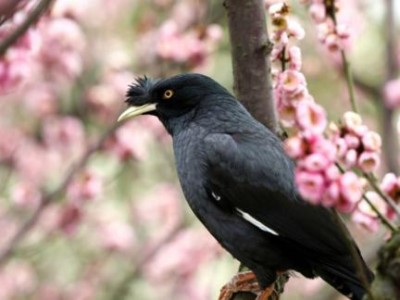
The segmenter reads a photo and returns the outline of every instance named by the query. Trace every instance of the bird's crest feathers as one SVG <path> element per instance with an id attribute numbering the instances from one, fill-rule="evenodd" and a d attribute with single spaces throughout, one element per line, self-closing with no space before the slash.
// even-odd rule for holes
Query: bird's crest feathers
<path id="1" fill-rule="evenodd" d="M 143 96 L 147 94 L 152 86 L 155 84 L 156 80 L 146 77 L 148 76 L 144 76 L 142 77 L 137 77 L 135 81 L 135 82 L 130 85 L 126 94 L 126 98 L 125 102 L 130 103 L 135 98 Z"/>

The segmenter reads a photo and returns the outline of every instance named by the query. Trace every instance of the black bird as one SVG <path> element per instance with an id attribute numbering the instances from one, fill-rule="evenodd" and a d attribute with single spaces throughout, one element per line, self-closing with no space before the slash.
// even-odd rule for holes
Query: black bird
<path id="1" fill-rule="evenodd" d="M 142 114 L 150 114 L 158 117 L 172 137 L 177 170 L 184 194 L 192 210 L 223 247 L 253 272 L 262 290 L 274 284 L 278 271 L 295 270 L 309 278 L 319 276 L 350 299 L 362 299 L 365 289 L 359 278 L 349 245 L 353 246 L 368 283 L 372 281 L 373 275 L 364 262 L 356 245 L 338 225 L 331 210 L 309 204 L 300 197 L 294 182 L 294 163 L 284 152 L 280 140 L 269 130 L 253 118 L 234 96 L 211 78 L 198 74 L 184 74 L 161 80 L 140 78 L 128 89 L 126 102 L 130 106 L 118 119 L 122 120 Z"/>

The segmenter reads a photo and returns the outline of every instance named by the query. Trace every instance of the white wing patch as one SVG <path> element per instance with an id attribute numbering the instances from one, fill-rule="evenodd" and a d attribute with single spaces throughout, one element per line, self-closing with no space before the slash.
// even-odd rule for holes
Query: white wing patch
<path id="1" fill-rule="evenodd" d="M 279 236 L 279 234 L 275 231 L 262 223 L 253 217 L 249 214 L 245 212 L 238 208 L 236 208 L 237 212 L 247 221 L 257 227 L 263 231 L 267 232 L 273 235 Z"/>
<path id="2" fill-rule="evenodd" d="M 212 191 L 211 193 L 213 198 L 217 201 L 220 201 L 221 200 L 221 196 L 218 195 Z"/>

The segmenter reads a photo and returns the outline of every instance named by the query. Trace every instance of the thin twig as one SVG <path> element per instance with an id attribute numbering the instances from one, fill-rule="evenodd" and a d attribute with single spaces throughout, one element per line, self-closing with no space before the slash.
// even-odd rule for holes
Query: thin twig
<path id="1" fill-rule="evenodd" d="M 391 230 L 392 233 L 394 233 L 398 232 L 398 230 L 395 225 L 394 225 L 381 213 L 371 201 L 366 195 L 364 192 L 363 197 L 363 199 L 368 203 L 371 208 L 377 215 L 377 216 L 380 220 L 387 228 Z"/>
<path id="2" fill-rule="evenodd" d="M 38 4 L 30 13 L 22 23 L 9 35 L 0 43 L 0 56 L 3 56 L 9 47 L 13 45 L 29 28 L 33 24 L 37 21 L 40 17 L 48 8 L 54 0 L 41 0 Z"/>
<path id="3" fill-rule="evenodd" d="M 367 202 L 370 207 L 377 215 L 377 216 L 386 227 L 394 233 L 398 231 L 398 229 L 382 214 L 379 210 L 370 200 L 366 195 L 366 194 L 364 191 L 362 198 Z M 345 169 L 338 163 L 336 163 L 336 165 L 341 173 L 345 173 Z"/>
<path id="4" fill-rule="evenodd" d="M 358 109 L 355 97 L 353 79 L 350 67 L 350 64 L 348 60 L 344 51 L 345 50 L 340 50 L 344 70 L 345 74 L 346 81 L 350 99 L 351 105 L 354 112 L 358 113 Z"/>
<path id="5" fill-rule="evenodd" d="M 376 181 L 373 174 L 368 174 L 364 172 L 363 173 L 364 177 L 366 178 L 376 193 L 393 209 L 400 218 L 400 209 L 399 207 L 390 196 L 385 193 L 376 183 Z"/>
<path id="6" fill-rule="evenodd" d="M 118 128 L 119 124 L 116 124 L 107 131 L 105 133 L 95 144 L 88 148 L 81 158 L 70 169 L 64 179 L 57 188 L 53 191 L 44 195 L 40 204 L 33 213 L 19 228 L 13 237 L 8 244 L 1 250 L 0 255 L 0 266 L 4 264 L 8 260 L 24 237 L 31 231 L 38 221 L 48 205 L 54 201 L 61 193 L 63 193 L 70 183 L 75 175 L 86 165 L 90 157 L 94 153 L 101 147 L 108 136 Z"/>
<path id="7" fill-rule="evenodd" d="M 358 110 L 355 98 L 354 87 L 353 79 L 350 67 L 350 64 L 346 56 L 346 54 L 344 50 L 340 50 L 341 59 L 343 64 L 343 68 L 345 75 L 350 100 L 353 112 L 354 110 L 357 114 Z M 324 3 L 326 8 L 327 14 L 332 20 L 336 28 L 337 24 L 336 13 L 335 1 L 325 1 Z"/>

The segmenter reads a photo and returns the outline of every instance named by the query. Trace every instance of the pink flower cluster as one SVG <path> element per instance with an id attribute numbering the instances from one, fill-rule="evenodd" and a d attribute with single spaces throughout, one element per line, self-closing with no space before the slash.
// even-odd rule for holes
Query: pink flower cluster
<path id="1" fill-rule="evenodd" d="M 372 208 L 366 201 L 360 201 L 357 206 L 357 208 L 352 214 L 351 218 L 353 222 L 372 232 L 376 232 L 380 226 L 380 221 L 376 212 Z M 376 192 L 372 191 L 368 191 L 364 194 L 374 206 L 381 214 L 386 216 L 390 215 L 390 211 L 388 205 L 384 201 Z"/>
<path id="2" fill-rule="evenodd" d="M 32 70 L 35 63 L 35 59 L 41 45 L 41 39 L 36 29 L 30 28 L 5 54 L 0 59 L 0 95 L 8 92 L 16 88 L 29 79 L 32 74 Z M 0 40 L 2 40 L 14 31 L 17 26 L 21 23 L 25 16 L 25 13 L 19 12 L 0 27 Z"/>
<path id="3" fill-rule="evenodd" d="M 304 32 L 298 23 L 288 17 L 289 8 L 286 4 L 281 2 L 270 6 L 269 11 L 274 27 L 272 37 L 275 43 L 272 53 L 272 61 L 285 65 L 284 69 L 274 71 L 274 93 L 277 106 L 283 125 L 290 127 L 296 126 L 301 130 L 316 134 L 322 133 L 327 125 L 325 110 L 315 102 L 313 98 L 309 93 L 304 75 L 300 72 L 301 64 L 301 52 L 299 48 L 289 44 L 290 38 L 299 39 L 303 38 Z"/>
<path id="4" fill-rule="evenodd" d="M 342 175 L 335 163 L 337 152 L 334 143 L 326 138 L 322 135 L 310 135 L 301 133 L 289 138 L 285 142 L 285 149 L 289 156 L 297 160 L 297 165 L 295 173 L 295 178 L 300 194 L 307 200 L 314 204 L 321 204 L 328 207 L 335 207 L 342 212 L 351 212 L 361 198 L 363 190 L 363 183 L 354 172 L 347 171 Z"/>
<path id="5" fill-rule="evenodd" d="M 195 28 L 188 31 L 184 31 L 180 29 L 177 23 L 172 20 L 168 20 L 163 24 L 159 30 L 156 45 L 156 51 L 159 57 L 165 60 L 180 64 L 187 64 L 191 67 L 202 65 L 209 54 L 214 50 L 216 45 L 222 37 L 222 29 L 217 25 L 210 25 L 204 28 Z"/>
<path id="6" fill-rule="evenodd" d="M 361 201 L 358 205 L 357 209 L 352 215 L 352 220 L 356 223 L 364 227 L 369 230 L 374 232 L 379 229 L 380 221 L 376 212 L 365 201 Z M 387 195 L 397 204 L 400 202 L 400 177 L 398 177 L 392 173 L 387 173 L 383 178 L 379 186 L 380 189 Z M 396 217 L 396 213 L 392 207 L 388 205 L 388 203 L 384 201 L 380 195 L 374 191 L 369 191 L 365 194 L 378 211 L 384 216 L 390 220 L 394 220 Z"/>
<path id="7" fill-rule="evenodd" d="M 323 134 L 327 126 L 326 112 L 323 107 L 316 103 L 308 91 L 305 77 L 301 72 L 301 52 L 299 48 L 290 44 L 290 38 L 300 39 L 304 36 L 304 32 L 296 22 L 288 17 L 289 9 L 288 5 L 283 2 L 272 4 L 269 9 L 274 30 L 272 36 L 275 43 L 271 60 L 281 67 L 274 75 L 274 92 L 280 118 L 284 126 L 296 129 L 296 134 L 285 141 L 285 148 L 289 156 L 297 160 L 297 167 L 295 173 L 295 178 L 300 194 L 307 200 L 315 204 L 320 204 L 330 207 L 335 206 L 339 211 L 346 212 L 352 211 L 362 196 L 363 188 L 362 181 L 351 171 L 341 174 L 335 164 L 337 159 L 336 144 L 331 140 L 325 138 Z"/>
<path id="8" fill-rule="evenodd" d="M 381 144 L 382 144 L 380 135 L 375 132 L 368 129 L 368 127 L 363 124 L 361 116 L 353 112 L 349 111 L 344 114 L 339 127 L 332 123 L 330 127 L 330 138 L 335 143 L 338 150 L 337 154 L 339 161 L 343 163 L 348 168 L 357 167 L 366 172 L 373 172 L 377 170 L 380 164 L 380 160 Z"/>
<path id="9" fill-rule="evenodd" d="M 67 188 L 66 193 L 68 201 L 64 204 L 59 213 L 59 215 L 57 227 L 67 234 L 73 234 L 82 220 L 84 213 L 85 205 L 88 200 L 94 199 L 100 195 L 102 191 L 103 183 L 101 177 L 93 171 L 85 170 L 70 183 Z"/>
<path id="10" fill-rule="evenodd" d="M 59 79 L 73 79 L 82 73 L 83 65 L 83 53 L 86 47 L 86 40 L 81 27 L 78 23 L 71 19 L 67 18 L 48 18 L 46 19 L 42 19 L 38 26 L 38 31 L 42 38 L 42 46 L 38 54 L 38 58 L 41 62 L 40 66 L 46 77 L 50 75 Z"/>
<path id="11" fill-rule="evenodd" d="M 384 193 L 385 192 L 396 204 L 400 204 L 400 177 L 396 177 L 396 175 L 392 173 L 387 173 L 383 178 L 381 182 L 380 187 Z M 393 219 L 395 217 L 395 213 L 392 208 L 389 208 L 388 211 L 387 215 L 389 219 Z"/>
<path id="12" fill-rule="evenodd" d="M 331 10 L 338 10 L 336 1 L 331 1 L 332 4 L 328 5 L 326 2 L 319 0 L 308 1 L 309 7 L 309 12 L 313 20 L 317 25 L 317 32 L 319 41 L 330 51 L 335 52 L 343 49 L 347 46 L 348 42 L 350 36 L 349 29 L 346 25 L 342 24 L 335 24 L 333 20 L 331 15 L 327 15 L 327 12 Z"/>

